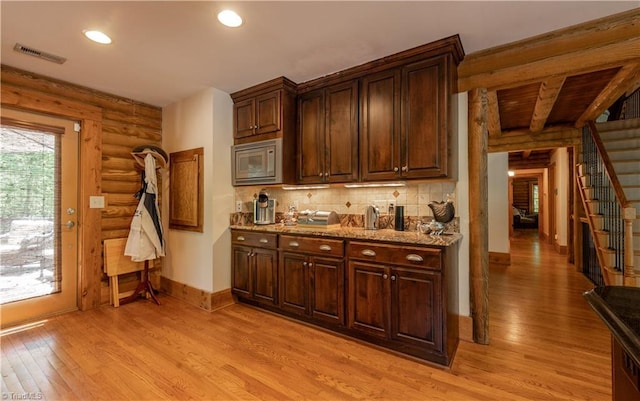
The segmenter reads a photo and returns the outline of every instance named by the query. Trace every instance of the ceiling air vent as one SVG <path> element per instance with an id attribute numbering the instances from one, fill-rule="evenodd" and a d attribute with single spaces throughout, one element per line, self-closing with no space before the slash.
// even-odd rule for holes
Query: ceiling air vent
<path id="1" fill-rule="evenodd" d="M 28 47 L 18 43 L 15 44 L 14 50 L 21 53 L 29 55 L 49 61 L 59 64 L 63 64 L 66 60 L 66 58 L 55 55 Z"/>

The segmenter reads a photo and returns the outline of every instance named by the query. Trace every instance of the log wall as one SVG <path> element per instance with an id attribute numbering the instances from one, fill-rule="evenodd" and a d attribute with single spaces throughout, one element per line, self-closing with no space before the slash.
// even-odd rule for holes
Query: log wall
<path id="1" fill-rule="evenodd" d="M 133 148 L 140 145 L 151 144 L 161 146 L 162 134 L 162 112 L 161 108 L 39 75 L 7 66 L 2 65 L 0 82 L 6 86 L 27 92 L 37 99 L 30 99 L 39 103 L 39 110 L 47 110 L 47 104 L 59 104 L 67 101 L 78 102 L 101 110 L 101 166 L 100 183 L 101 193 L 105 198 L 105 206 L 99 219 L 101 243 L 104 239 L 126 237 L 138 201 L 132 196 L 140 188 L 140 174 L 130 153 Z M 108 302 L 107 279 L 103 274 L 98 283 L 88 283 L 90 288 L 84 288 L 83 292 L 96 295 L 82 309 Z M 121 287 L 125 290 L 136 285 L 135 277 L 123 277 Z M 85 175 L 89 161 L 81 159 L 80 170 L 81 176 Z M 159 271 L 157 268 L 153 279 L 155 285 L 159 289 Z M 85 275 L 100 277 L 100 272 L 84 272 Z M 84 221 L 84 225 L 92 225 L 92 221 Z M 160 267 L 161 261 L 157 260 L 156 267 Z M 160 181 L 158 187 L 163 188 Z"/>

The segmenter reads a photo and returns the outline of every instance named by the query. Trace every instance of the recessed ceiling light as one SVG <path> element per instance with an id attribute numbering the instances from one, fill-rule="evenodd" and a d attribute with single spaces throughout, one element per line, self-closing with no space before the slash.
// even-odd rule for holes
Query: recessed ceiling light
<path id="1" fill-rule="evenodd" d="M 102 44 L 110 44 L 112 41 L 110 37 L 104 33 L 100 31 L 92 30 L 87 30 L 83 31 L 84 35 L 89 39 L 95 42 Z"/>
<path id="2" fill-rule="evenodd" d="M 241 17 L 235 12 L 231 10 L 224 10 L 217 14 L 218 20 L 224 25 L 230 27 L 239 27 L 243 22 Z"/>

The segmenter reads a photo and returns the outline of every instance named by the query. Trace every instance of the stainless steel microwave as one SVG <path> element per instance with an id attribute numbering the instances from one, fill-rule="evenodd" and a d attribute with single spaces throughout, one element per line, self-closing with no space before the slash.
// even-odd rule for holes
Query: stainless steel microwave
<path id="1" fill-rule="evenodd" d="M 282 183 L 282 138 L 273 139 L 231 146 L 232 170 L 232 182 L 234 186 L 245 185 L 268 184 L 275 184 Z"/>

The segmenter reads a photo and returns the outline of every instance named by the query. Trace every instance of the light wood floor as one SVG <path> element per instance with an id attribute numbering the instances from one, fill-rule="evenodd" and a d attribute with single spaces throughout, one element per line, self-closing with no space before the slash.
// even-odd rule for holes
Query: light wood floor
<path id="1" fill-rule="evenodd" d="M 610 400 L 610 334 L 581 297 L 581 293 L 591 287 L 590 283 L 560 256 L 549 252 L 546 245 L 515 238 L 512 244 L 512 264 L 509 268 L 492 269 L 490 277 L 490 346 L 461 342 L 451 370 L 434 367 L 241 305 L 235 305 L 213 313 L 205 312 L 166 296 L 161 297 L 162 307 L 142 300 L 116 309 L 109 307 L 87 312 L 76 312 L 48 320 L 43 325 L 1 337 L 3 400 L 28 392 L 49 400 L 183 400 L 352 400 Z"/>

